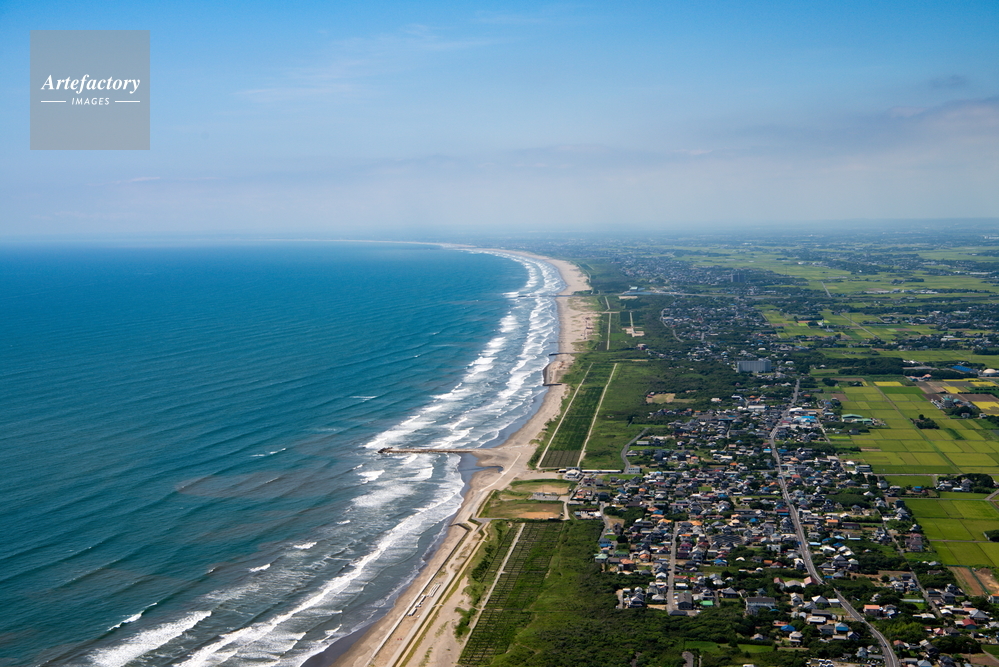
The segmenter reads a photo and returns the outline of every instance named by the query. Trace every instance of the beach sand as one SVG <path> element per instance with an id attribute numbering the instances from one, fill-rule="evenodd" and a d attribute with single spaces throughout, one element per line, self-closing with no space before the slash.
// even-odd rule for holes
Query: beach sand
<path id="1" fill-rule="evenodd" d="M 514 480 L 551 476 L 530 470 L 527 464 L 535 450 L 534 443 L 548 422 L 558 416 L 567 387 L 557 385 L 549 388 L 538 411 L 515 433 L 498 447 L 473 452 L 483 470 L 473 476 L 463 503 L 438 547 L 409 587 L 399 596 L 391 610 L 367 629 L 363 636 L 345 651 L 335 650 L 314 657 L 306 663 L 307 667 L 323 667 L 332 663 L 337 667 L 387 667 L 406 664 L 428 667 L 453 666 L 460 655 L 461 645 L 454 637 L 454 628 L 460 617 L 455 608 L 469 608 L 462 590 L 466 565 L 485 535 L 485 523 L 469 522 L 493 490 L 505 488 Z M 524 255 L 545 261 L 557 267 L 567 286 L 557 299 L 560 323 L 559 352 L 575 352 L 591 333 L 589 326 L 594 312 L 583 299 L 563 296 L 590 289 L 585 276 L 576 266 L 568 262 L 517 251 L 497 250 L 504 253 Z M 555 383 L 573 361 L 571 355 L 558 355 L 549 368 L 548 380 Z"/>

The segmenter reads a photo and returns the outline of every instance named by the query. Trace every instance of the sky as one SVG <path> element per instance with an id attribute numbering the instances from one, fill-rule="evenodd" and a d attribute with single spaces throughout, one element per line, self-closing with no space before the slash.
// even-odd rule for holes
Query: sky
<path id="1" fill-rule="evenodd" d="M 992 1 L 625 1 L 612 3 L 424 2 L 191 2 L 0 0 L 0 238 L 149 234 L 387 236 L 481 232 L 604 231 L 778 222 L 819 228 L 841 220 L 999 218 L 999 3 Z M 30 151 L 28 103 L 29 30 L 144 29 L 151 30 L 151 149 L 147 151 Z"/>

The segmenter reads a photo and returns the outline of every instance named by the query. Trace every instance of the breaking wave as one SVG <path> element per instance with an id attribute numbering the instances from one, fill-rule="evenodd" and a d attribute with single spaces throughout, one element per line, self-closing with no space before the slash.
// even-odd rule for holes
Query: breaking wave
<path id="1" fill-rule="evenodd" d="M 415 574 L 419 558 L 461 504 L 464 484 L 455 454 L 376 457 L 382 447 L 473 449 L 492 445 L 531 414 L 542 391 L 542 373 L 557 340 L 558 322 L 554 296 L 565 286 L 555 268 L 545 262 L 506 253 L 478 250 L 518 262 L 528 275 L 521 289 L 503 295 L 508 307 L 492 335 L 450 390 L 433 396 L 400 421 L 361 443 L 361 457 L 349 460 L 335 479 L 353 494 L 337 503 L 327 524 L 314 534 L 263 547 L 251 560 L 213 567 L 208 577 L 230 577 L 225 585 L 188 603 L 191 610 L 156 620 L 132 617 L 111 629 L 109 635 L 74 661 L 100 667 L 151 667 L 170 663 L 186 667 L 297 665 L 370 621 Z M 294 498 L 309 491 L 317 494 L 310 477 L 303 473 L 293 487 L 283 476 L 247 476 L 197 482 L 219 499 Z M 382 397 L 353 395 L 363 406 L 375 405 Z M 259 461 L 289 448 L 251 455 Z"/>

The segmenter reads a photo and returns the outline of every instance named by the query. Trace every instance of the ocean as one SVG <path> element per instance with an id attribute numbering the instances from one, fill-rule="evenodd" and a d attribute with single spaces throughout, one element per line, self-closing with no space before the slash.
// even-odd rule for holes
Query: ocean
<path id="1" fill-rule="evenodd" d="M 416 244 L 276 242 L 225 246 L 155 247 L 7 247 L 0 250 L 0 522 L 3 538 L 0 542 L 0 666 L 73 665 L 94 667 L 296 665 L 376 618 L 414 575 L 457 507 L 474 460 L 457 454 L 385 456 L 376 451 L 385 446 L 475 448 L 496 445 L 536 409 L 542 396 L 541 373 L 556 345 L 558 322 L 553 296 L 564 286 L 554 266 L 513 255 Z"/>

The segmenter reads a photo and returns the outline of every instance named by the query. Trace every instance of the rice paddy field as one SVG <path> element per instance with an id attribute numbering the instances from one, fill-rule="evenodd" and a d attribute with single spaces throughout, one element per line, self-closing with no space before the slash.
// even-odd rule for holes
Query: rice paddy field
<path id="1" fill-rule="evenodd" d="M 932 545 L 936 551 L 938 560 L 945 565 L 999 567 L 999 543 L 987 542 L 943 542 L 933 541 Z"/>
<path id="2" fill-rule="evenodd" d="M 772 251 L 760 249 L 749 249 L 727 250 L 714 247 L 701 249 L 706 252 L 704 257 L 691 256 L 684 258 L 696 265 L 767 270 L 805 280 L 808 289 L 823 290 L 834 296 L 855 296 L 863 298 L 893 299 L 903 297 L 921 299 L 936 299 L 935 290 L 946 289 L 981 290 L 981 293 L 998 293 L 999 289 L 979 276 L 967 274 L 938 275 L 934 272 L 915 270 L 908 273 L 906 282 L 900 285 L 892 282 L 897 276 L 893 274 L 856 275 L 844 270 L 830 267 L 818 262 L 797 261 Z M 958 252 L 948 259 L 969 259 L 972 253 Z M 920 255 L 928 259 L 937 259 L 932 252 L 920 251 Z M 915 283 L 910 279 L 921 279 Z"/>
<path id="3" fill-rule="evenodd" d="M 933 349 L 929 350 L 882 350 L 877 353 L 879 357 L 898 357 L 930 364 L 959 360 L 974 363 L 979 363 L 989 367 L 999 362 L 995 356 L 975 354 L 968 350 L 948 350 Z M 859 359 L 866 359 L 873 358 L 869 350 L 864 348 L 848 349 L 839 348 L 821 350 L 822 354 L 830 360 L 826 363 L 829 367 L 836 365 L 848 366 L 852 365 Z M 808 329 L 809 333 L 814 330 Z M 912 329 L 917 327 L 908 327 Z"/>
<path id="4" fill-rule="evenodd" d="M 901 381 L 865 381 L 865 386 L 838 388 L 838 392 L 846 396 L 842 411 L 882 420 L 886 427 L 873 428 L 867 433 L 850 437 L 850 441 L 863 450 L 855 457 L 870 464 L 874 472 L 885 475 L 889 483 L 904 486 L 933 486 L 936 474 L 957 475 L 965 471 L 999 476 L 999 439 L 988 423 L 981 420 L 951 418 L 928 401 L 920 387 L 903 385 Z M 906 503 L 923 530 L 941 562 L 947 565 L 999 567 L 999 543 L 989 542 L 984 533 L 999 528 L 999 509 L 981 494 L 947 493 L 938 498 L 907 499 Z M 933 419 L 940 429 L 917 429 L 910 420 L 920 415 Z M 961 383 L 938 382 L 933 385 L 939 392 L 967 390 Z"/>
<path id="5" fill-rule="evenodd" d="M 956 474 L 963 471 L 999 475 L 999 439 L 990 428 L 991 424 L 978 420 L 949 417 L 930 402 L 919 387 L 903 386 L 901 382 L 867 382 L 861 387 L 846 387 L 838 390 L 847 397 L 843 404 L 843 414 L 857 414 L 882 421 L 886 427 L 871 429 L 869 433 L 851 436 L 851 442 L 862 449 L 857 457 L 870 464 L 875 473 L 890 475 Z M 920 415 L 933 419 L 941 427 L 937 429 L 917 429 L 911 420 Z"/>

